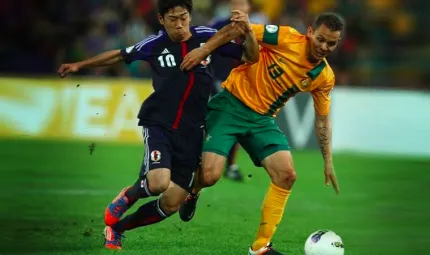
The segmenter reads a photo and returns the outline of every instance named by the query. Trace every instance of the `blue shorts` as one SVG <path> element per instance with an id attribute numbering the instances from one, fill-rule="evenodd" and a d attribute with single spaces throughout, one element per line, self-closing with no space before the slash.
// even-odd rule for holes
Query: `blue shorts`
<path id="1" fill-rule="evenodd" d="M 171 173 L 171 181 L 186 190 L 191 191 L 194 177 L 194 173 L 200 163 L 203 142 L 204 128 L 193 130 L 193 132 L 185 133 L 176 131 L 160 126 L 143 126 L 143 134 L 145 146 L 144 159 L 141 167 L 140 176 L 143 177 L 150 171 L 154 169 L 165 168 L 170 169 Z"/>

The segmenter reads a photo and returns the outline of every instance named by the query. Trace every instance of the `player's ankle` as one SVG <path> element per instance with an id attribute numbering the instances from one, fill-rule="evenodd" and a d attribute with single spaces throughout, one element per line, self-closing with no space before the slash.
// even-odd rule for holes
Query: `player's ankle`
<path id="1" fill-rule="evenodd" d="M 193 191 L 189 194 L 194 197 L 198 197 L 200 193 L 200 191 L 196 192 Z"/>
<path id="2" fill-rule="evenodd" d="M 202 189 L 198 188 L 193 188 L 191 192 L 190 191 L 190 195 L 197 196 L 199 195 Z"/>

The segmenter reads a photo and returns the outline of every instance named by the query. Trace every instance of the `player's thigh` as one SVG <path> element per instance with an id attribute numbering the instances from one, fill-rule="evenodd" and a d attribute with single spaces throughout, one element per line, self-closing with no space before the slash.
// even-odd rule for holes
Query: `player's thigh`
<path id="1" fill-rule="evenodd" d="M 244 131 L 239 127 L 235 123 L 234 117 L 227 112 L 223 110 L 212 109 L 208 111 L 206 118 L 205 137 L 203 143 L 203 152 L 211 152 L 222 156 L 227 157 L 231 149 L 237 140 L 237 135 Z"/>
<path id="2" fill-rule="evenodd" d="M 252 129 L 244 136 L 240 137 L 239 141 L 242 146 L 247 152 L 256 166 L 261 166 L 264 159 L 273 154 L 279 151 L 289 151 L 290 149 L 289 143 L 286 136 L 282 132 L 273 120 L 268 119 L 266 122 L 262 122 L 260 126 L 256 126 Z"/>
<path id="3" fill-rule="evenodd" d="M 141 177 L 146 177 L 146 180 L 151 193 L 160 193 L 166 190 L 169 186 L 171 175 L 170 171 L 171 167 L 171 151 L 170 142 L 166 132 L 163 128 L 154 126 L 149 126 L 147 127 L 143 127 L 143 136 L 145 145 L 144 156 L 139 175 Z"/>
<path id="4" fill-rule="evenodd" d="M 160 199 L 160 206 L 163 212 L 164 212 L 170 215 L 178 211 L 180 205 L 185 199 L 188 193 L 189 192 L 182 187 L 176 184 L 175 182 L 171 181 L 168 188 L 167 189 L 162 195 Z"/>
<path id="5" fill-rule="evenodd" d="M 205 138 L 203 144 L 203 150 L 201 167 L 200 178 L 199 180 L 202 185 L 206 186 L 210 186 L 216 183 L 220 179 L 228 156 L 232 148 L 237 141 L 237 136 L 246 131 L 246 127 L 245 127 L 235 119 L 235 117 L 228 112 L 223 110 L 209 110 L 207 117 Z"/>
<path id="6" fill-rule="evenodd" d="M 186 133 L 177 133 L 172 137 L 172 141 L 171 143 L 173 148 L 172 155 L 171 181 L 185 190 L 191 192 L 193 184 L 194 175 L 196 170 L 199 166 L 201 158 L 202 144 L 203 139 L 204 131 L 203 129 L 197 129 L 195 130 L 191 130 Z"/>

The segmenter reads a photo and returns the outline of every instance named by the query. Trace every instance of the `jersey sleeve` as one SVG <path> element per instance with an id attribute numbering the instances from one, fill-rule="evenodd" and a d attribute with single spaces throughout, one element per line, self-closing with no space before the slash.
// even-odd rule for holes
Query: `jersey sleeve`
<path id="1" fill-rule="evenodd" d="M 263 46 L 270 48 L 277 48 L 285 46 L 288 39 L 292 33 L 292 28 L 287 26 L 268 25 L 256 24 L 251 24 L 251 28 L 252 28 L 256 37 L 258 43 Z"/>
<path id="2" fill-rule="evenodd" d="M 214 51 L 220 55 L 233 58 L 239 60 L 241 60 L 244 52 L 244 49 L 242 44 L 239 44 L 233 41 L 232 41 L 225 44 L 216 49 L 216 50 Z"/>
<path id="3" fill-rule="evenodd" d="M 215 20 L 209 23 L 208 26 L 208 27 L 218 30 L 220 30 L 227 25 L 230 24 L 230 19 L 225 19 L 227 20 Z"/>
<path id="4" fill-rule="evenodd" d="M 332 78 L 327 80 L 324 84 L 316 88 L 315 90 L 311 91 L 314 103 L 314 106 L 316 114 L 324 116 L 329 115 L 330 111 L 331 97 L 331 92 L 333 89 L 335 84 L 335 80 L 334 75 Z"/>
<path id="5" fill-rule="evenodd" d="M 122 58 L 126 64 L 129 64 L 135 61 L 140 60 L 147 61 L 150 54 L 150 49 L 153 44 L 160 36 L 151 35 L 145 39 L 138 43 L 127 48 L 121 50 L 121 54 Z"/>
<path id="6" fill-rule="evenodd" d="M 215 49 L 214 52 L 222 56 L 228 57 L 236 59 L 241 60 L 243 53 L 243 45 L 234 41 L 231 41 Z M 195 28 L 196 33 L 201 36 L 205 38 L 204 40 L 207 41 L 207 40 L 218 32 L 216 29 L 203 26 L 200 26 Z"/>

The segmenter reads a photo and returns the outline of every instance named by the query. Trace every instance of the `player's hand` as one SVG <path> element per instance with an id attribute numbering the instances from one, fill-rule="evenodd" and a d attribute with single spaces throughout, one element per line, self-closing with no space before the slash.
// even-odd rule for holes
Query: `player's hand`
<path id="1" fill-rule="evenodd" d="M 208 54 L 201 48 L 196 48 L 187 54 L 182 63 L 180 67 L 182 71 L 188 71 L 194 68 L 206 58 Z"/>
<path id="2" fill-rule="evenodd" d="M 247 33 L 252 30 L 250 23 L 248 14 L 245 13 L 239 10 L 233 10 L 231 11 L 232 15 L 231 20 L 233 22 L 233 26 L 238 25 L 237 23 L 241 23 L 245 25 L 240 27 Z"/>
<path id="3" fill-rule="evenodd" d="M 330 166 L 325 166 L 324 172 L 325 178 L 325 185 L 328 186 L 329 186 L 331 183 L 333 187 L 337 195 L 338 193 L 339 195 L 339 187 L 336 176 L 335 171 L 333 166 L 332 165 Z"/>
<path id="4" fill-rule="evenodd" d="M 80 68 L 78 63 L 70 63 L 68 64 L 62 64 L 58 70 L 57 72 L 61 78 L 65 78 L 69 73 L 73 73 L 78 72 Z"/>

